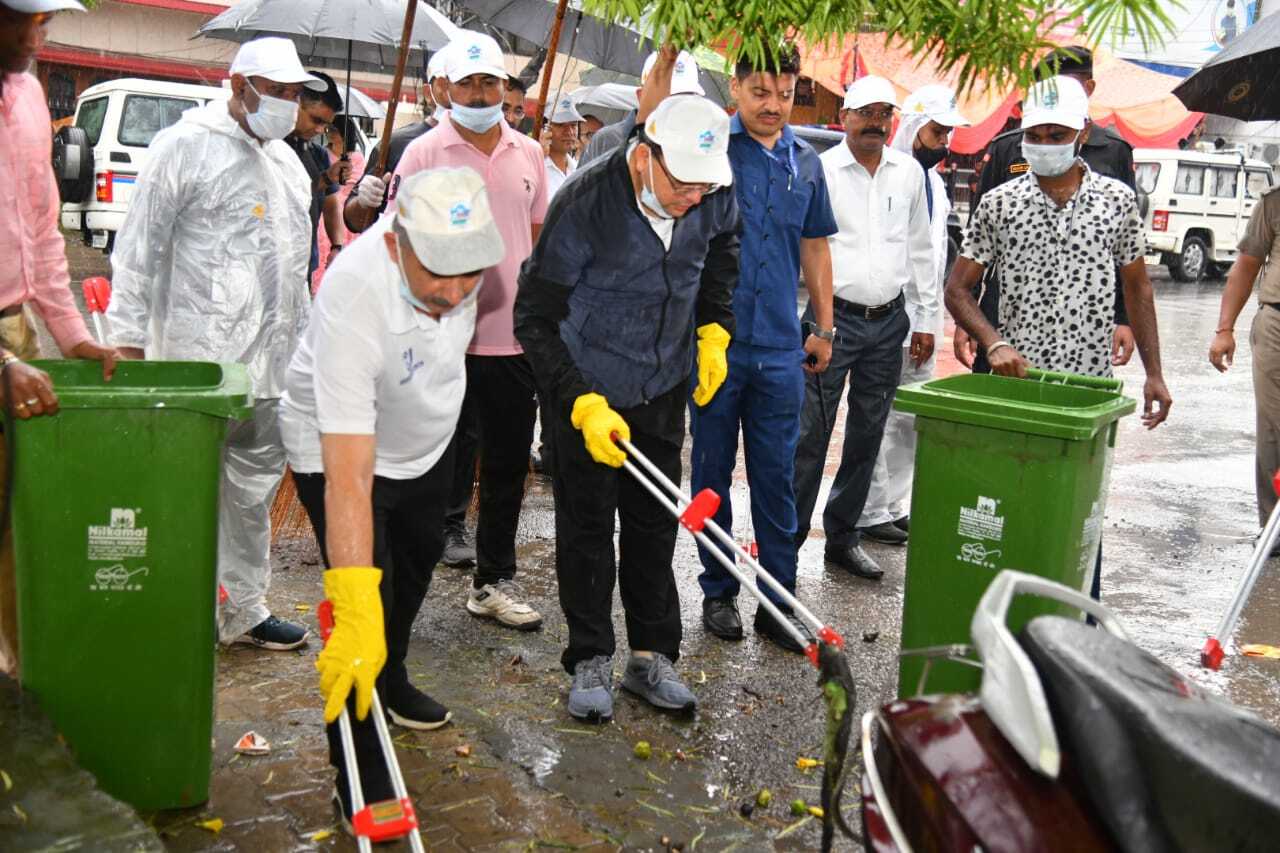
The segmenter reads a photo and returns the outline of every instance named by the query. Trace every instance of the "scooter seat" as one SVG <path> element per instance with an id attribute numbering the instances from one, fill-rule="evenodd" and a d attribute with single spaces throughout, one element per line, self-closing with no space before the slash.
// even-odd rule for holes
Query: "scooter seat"
<path id="1" fill-rule="evenodd" d="M 1098 628 L 1054 615 L 1033 619 L 1018 637 L 1040 676 L 1063 750 L 1078 766 L 1093 807 L 1120 847 L 1127 851 L 1276 851 L 1280 832 L 1280 731 L 1190 682 L 1145 651 Z"/>

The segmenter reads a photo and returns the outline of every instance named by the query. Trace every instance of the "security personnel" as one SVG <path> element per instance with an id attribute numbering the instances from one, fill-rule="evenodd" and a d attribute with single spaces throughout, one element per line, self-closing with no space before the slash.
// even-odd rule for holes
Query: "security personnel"
<path id="1" fill-rule="evenodd" d="M 1111 128 L 1102 128 L 1090 123 L 1086 125 L 1080 155 L 1095 174 L 1119 180 L 1136 191 L 1132 146 Z M 970 211 L 975 210 L 983 195 L 992 189 L 1027 172 L 1028 166 L 1021 149 L 1023 130 L 1016 128 L 994 137 L 985 154 L 977 188 L 970 202 Z M 1076 79 L 1085 88 L 1086 94 L 1092 95 L 1096 85 L 1093 75 L 1093 57 L 1088 48 L 1073 46 L 1060 49 L 1047 56 L 1041 66 L 1040 78 L 1058 74 Z M 1121 286 L 1117 283 L 1113 364 L 1127 364 L 1135 348 L 1134 337 L 1128 321 Z M 977 372 L 990 372 L 986 356 L 976 348 L 967 333 L 957 327 L 953 340 L 957 359 Z M 985 276 L 980 297 L 980 306 L 988 321 L 995 325 L 998 317 L 999 283 L 997 270 L 991 269 Z"/>

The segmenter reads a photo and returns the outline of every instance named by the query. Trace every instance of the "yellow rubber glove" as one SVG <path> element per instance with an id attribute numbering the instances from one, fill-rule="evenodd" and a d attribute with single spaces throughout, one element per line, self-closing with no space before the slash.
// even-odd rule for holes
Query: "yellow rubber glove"
<path id="1" fill-rule="evenodd" d="M 710 323 L 698 328 L 697 358 L 698 384 L 693 393 L 692 400 L 700 407 L 709 403 L 727 377 L 728 369 L 726 353 L 731 340 L 728 332 L 717 323 Z"/>
<path id="2" fill-rule="evenodd" d="M 385 628 L 379 586 L 382 573 L 378 568 L 348 567 L 327 570 L 324 575 L 325 596 L 333 604 L 334 628 L 316 663 L 320 676 L 320 691 L 325 700 L 325 721 L 330 724 L 338 718 L 353 687 L 356 691 L 356 716 L 363 721 L 368 715 L 376 679 L 386 660 Z"/>
<path id="3" fill-rule="evenodd" d="M 612 434 L 616 432 L 622 439 L 630 440 L 629 426 L 617 412 L 610 408 L 605 397 L 595 392 L 579 396 L 574 402 L 571 417 L 571 424 L 583 433 L 586 449 L 596 462 L 617 468 L 622 466 L 627 454 L 612 440 Z"/>

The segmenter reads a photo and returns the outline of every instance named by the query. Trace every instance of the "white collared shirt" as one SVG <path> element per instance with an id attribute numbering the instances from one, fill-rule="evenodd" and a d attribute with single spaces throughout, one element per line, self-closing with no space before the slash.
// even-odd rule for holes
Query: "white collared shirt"
<path id="1" fill-rule="evenodd" d="M 310 323 L 287 370 L 280 412 L 281 430 L 291 468 L 300 473 L 322 473 L 320 434 L 376 435 L 375 475 L 398 480 L 414 479 L 430 470 L 444 454 L 455 430 L 465 390 L 465 354 L 475 329 L 477 300 L 473 299 L 436 320 L 412 308 L 399 292 L 400 271 L 388 254 L 383 237 L 393 220 L 382 219 L 346 248 L 327 271 L 312 311 Z"/>
<path id="2" fill-rule="evenodd" d="M 561 171 L 552 158 L 548 155 L 544 157 L 547 180 L 547 192 L 548 202 L 552 198 L 577 167 L 577 162 L 572 156 L 567 156 L 567 167 L 566 171 Z"/>
<path id="3" fill-rule="evenodd" d="M 922 331 L 932 330 L 939 307 L 939 290 L 936 278 L 923 168 L 911 156 L 886 146 L 874 177 L 857 161 L 845 141 L 820 155 L 839 232 L 828 238 L 832 257 L 834 296 L 866 306 L 884 305 L 903 293 L 911 309 L 911 329 Z"/>

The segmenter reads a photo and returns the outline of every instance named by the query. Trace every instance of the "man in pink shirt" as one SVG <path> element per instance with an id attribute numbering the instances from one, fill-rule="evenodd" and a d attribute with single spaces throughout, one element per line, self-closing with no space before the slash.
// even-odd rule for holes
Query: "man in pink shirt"
<path id="1" fill-rule="evenodd" d="M 118 353 L 93 342 L 70 290 L 64 240 L 58 230 L 59 196 L 51 165 L 52 143 L 50 117 L 41 85 L 27 70 L 44 41 L 45 29 L 54 12 L 65 10 L 85 11 L 76 0 L 0 0 L 0 175 L 0 204 L 6 212 L 0 219 L 0 355 L 11 414 L 21 419 L 57 412 L 57 398 L 47 374 L 21 361 L 38 356 L 38 343 L 29 312 L 39 313 L 64 356 L 104 361 L 104 376 L 110 379 Z M 0 552 L 0 671 L 12 672 L 16 662 L 16 624 L 11 546 L 7 536 Z M 4 444 L 0 441 L 0 472 L 4 467 Z"/>
<path id="2" fill-rule="evenodd" d="M 451 44 L 445 71 L 452 106 L 447 120 L 408 146 L 388 187 L 392 202 L 402 180 L 422 170 L 446 167 L 471 167 L 484 178 L 494 217 L 506 248 L 502 262 L 484 272 L 479 298 L 476 331 L 467 355 L 467 397 L 479 420 L 480 492 L 476 544 L 476 573 L 466 606 L 469 612 L 521 630 L 535 630 L 543 623 L 540 614 L 518 598 L 512 583 L 516 571 L 515 534 L 523 495 L 536 408 L 532 371 L 513 332 L 513 310 L 519 267 L 531 253 L 547 210 L 547 189 L 541 146 L 501 121 L 506 74 L 502 51 L 493 37 L 464 30 Z"/>

